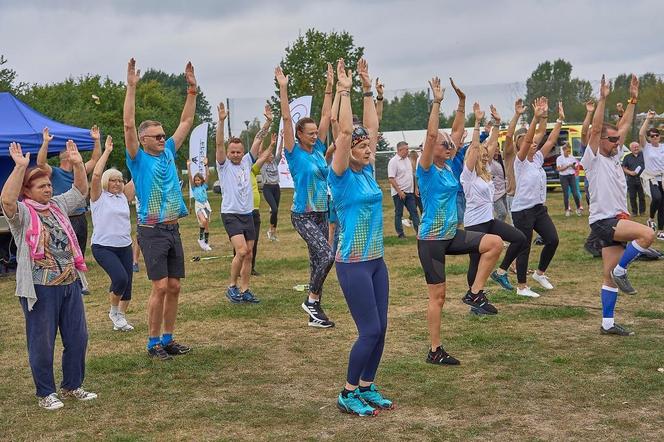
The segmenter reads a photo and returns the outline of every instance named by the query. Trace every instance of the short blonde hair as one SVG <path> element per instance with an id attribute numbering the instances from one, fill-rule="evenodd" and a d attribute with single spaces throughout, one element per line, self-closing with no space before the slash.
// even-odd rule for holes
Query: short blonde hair
<path id="1" fill-rule="evenodd" d="M 114 168 L 109 168 L 102 174 L 101 181 L 101 185 L 103 190 L 106 191 L 108 190 L 108 183 L 111 178 L 120 177 L 118 178 L 123 179 L 123 177 L 122 173 L 118 170 Z"/>

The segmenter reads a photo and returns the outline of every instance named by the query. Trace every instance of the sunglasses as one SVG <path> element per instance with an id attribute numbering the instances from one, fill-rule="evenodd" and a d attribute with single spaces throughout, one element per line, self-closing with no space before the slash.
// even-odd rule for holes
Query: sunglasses
<path id="1" fill-rule="evenodd" d="M 661 135 L 657 133 L 652 133 L 648 135 L 650 136 L 649 137 L 653 138 L 654 137 L 658 137 Z"/>
<path id="2" fill-rule="evenodd" d="M 618 136 L 610 136 L 608 137 L 603 137 L 600 139 L 605 139 L 612 143 L 617 143 L 619 141 L 620 137 Z"/>
<path id="3" fill-rule="evenodd" d="M 153 138 L 157 141 L 162 141 L 166 140 L 166 135 L 164 134 L 159 134 L 155 135 L 143 135 L 144 137 L 148 137 Z"/>
<path id="4" fill-rule="evenodd" d="M 449 143 L 448 141 L 444 141 L 439 144 L 445 148 L 445 149 L 450 150 L 455 148 L 455 147 L 454 143 Z"/>

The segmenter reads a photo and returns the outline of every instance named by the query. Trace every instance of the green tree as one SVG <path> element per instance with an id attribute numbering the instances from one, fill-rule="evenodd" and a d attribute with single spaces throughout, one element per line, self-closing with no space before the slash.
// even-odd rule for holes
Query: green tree
<path id="1" fill-rule="evenodd" d="M 171 74 L 155 69 L 149 69 L 142 75 L 142 81 L 149 81 L 154 80 L 161 84 L 165 87 L 173 89 L 179 92 L 182 97 L 183 101 L 186 99 L 186 89 L 187 85 L 184 72 L 179 74 Z M 198 94 L 196 104 L 196 112 L 197 124 L 204 122 L 212 123 L 211 107 L 207 99 L 199 86 L 198 87 Z"/>
<path id="2" fill-rule="evenodd" d="M 410 130 L 422 130 L 427 128 L 430 111 L 430 102 L 426 91 L 420 91 L 415 93 L 407 92 L 400 97 L 396 97 L 389 101 L 384 101 L 383 118 L 380 125 L 381 131 Z M 454 115 L 447 117 L 441 113 L 440 120 L 440 128 L 451 127 Z"/>
<path id="3" fill-rule="evenodd" d="M 558 59 L 553 62 L 546 61 L 538 65 L 526 82 L 527 88 L 526 103 L 532 103 L 536 97 L 545 96 L 549 99 L 550 110 L 555 110 L 557 101 L 562 101 L 565 108 L 566 119 L 571 122 L 581 122 L 585 115 L 584 102 L 592 96 L 592 85 L 587 81 L 572 77 L 572 64 L 562 59 Z M 528 118 L 532 117 L 530 108 Z"/>
<path id="4" fill-rule="evenodd" d="M 10 92 L 16 95 L 22 91 L 25 88 L 26 84 L 22 82 L 17 83 L 16 80 L 18 75 L 13 69 L 1 67 L 9 61 L 0 54 L 0 92 Z"/>
<path id="5" fill-rule="evenodd" d="M 290 99 L 305 95 L 313 95 L 311 116 L 314 120 L 319 121 L 326 83 L 327 62 L 331 62 L 336 70 L 336 61 L 340 58 L 344 58 L 346 67 L 356 73 L 357 69 L 357 63 L 364 53 L 364 48 L 355 46 L 352 35 L 344 31 L 325 33 L 309 28 L 304 35 L 300 35 L 293 43 L 285 49 L 285 55 L 280 64 L 285 74 L 289 76 L 288 90 Z M 352 99 L 353 112 L 359 116 L 362 111 L 362 96 L 359 76 L 355 73 Z M 271 99 L 270 103 L 275 116 L 280 116 L 280 103 L 278 86 L 275 81 L 275 94 Z M 278 126 L 280 118 L 275 118 L 274 124 Z"/>

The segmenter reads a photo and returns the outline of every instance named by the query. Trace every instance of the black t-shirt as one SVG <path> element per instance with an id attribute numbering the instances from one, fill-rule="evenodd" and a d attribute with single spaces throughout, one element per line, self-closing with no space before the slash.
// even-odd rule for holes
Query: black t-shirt
<path id="1" fill-rule="evenodd" d="M 627 154 L 624 158 L 622 164 L 623 166 L 632 171 L 635 171 L 640 165 L 640 169 L 637 176 L 626 175 L 627 181 L 636 181 L 640 179 L 639 177 L 644 169 L 644 157 L 643 152 L 639 152 L 637 156 L 631 153 Z"/>

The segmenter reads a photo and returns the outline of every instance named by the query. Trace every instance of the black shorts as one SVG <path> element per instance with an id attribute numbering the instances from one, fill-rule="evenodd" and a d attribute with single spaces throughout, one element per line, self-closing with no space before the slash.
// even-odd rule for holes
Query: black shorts
<path id="1" fill-rule="evenodd" d="M 485 233 L 462 230 L 457 230 L 454 238 L 447 240 L 418 240 L 418 254 L 425 276 L 427 284 L 439 284 L 445 282 L 445 255 L 457 255 L 473 253 L 479 253 L 480 242 Z"/>
<path id="2" fill-rule="evenodd" d="M 590 225 L 591 231 L 598 239 L 597 244 L 598 248 L 601 248 L 615 246 L 620 246 L 625 247 L 625 243 L 616 241 L 614 239 L 615 229 L 619 221 L 617 218 L 609 218 L 597 221 L 596 221 Z"/>
<path id="3" fill-rule="evenodd" d="M 185 278 L 184 253 L 180 236 L 178 224 L 157 224 L 153 226 L 139 225 L 137 228 L 137 240 L 143 254 L 148 278 L 152 281 L 159 280 L 167 277 L 174 278 Z"/>
<path id="4" fill-rule="evenodd" d="M 254 226 L 254 221 L 253 214 L 238 214 L 222 213 L 221 218 L 229 238 L 238 235 L 243 235 L 246 241 L 254 241 L 256 238 L 256 234 Z"/>

